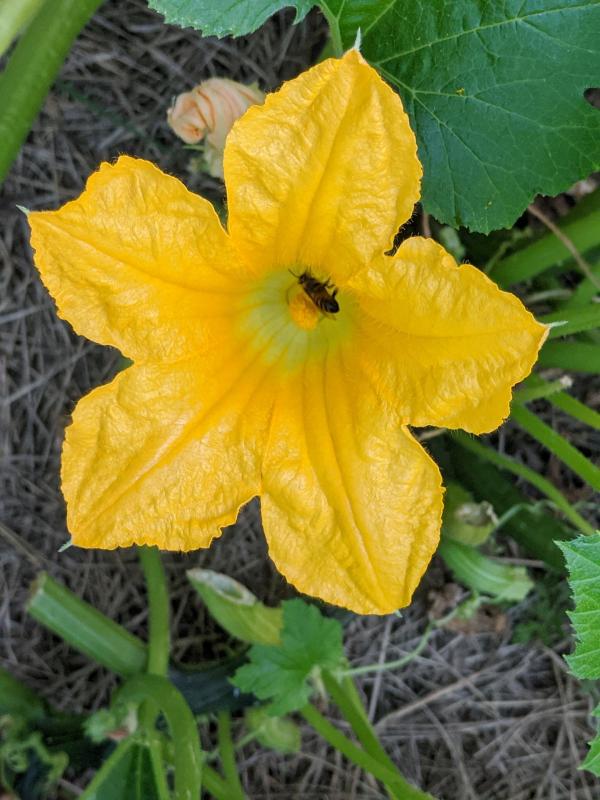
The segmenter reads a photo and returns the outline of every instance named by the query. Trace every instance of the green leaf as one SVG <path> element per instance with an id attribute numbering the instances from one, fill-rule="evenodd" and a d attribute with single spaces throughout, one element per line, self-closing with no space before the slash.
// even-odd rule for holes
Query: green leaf
<path id="1" fill-rule="evenodd" d="M 336 670 L 344 663 L 341 625 L 336 620 L 324 618 L 317 607 L 296 599 L 283 603 L 283 626 L 280 645 L 255 645 L 249 650 L 250 663 L 238 669 L 232 683 L 244 692 L 253 692 L 259 699 L 273 701 L 269 711 L 274 717 L 302 708 L 309 700 L 312 690 L 309 679 L 318 676 L 321 669 Z"/>
<path id="2" fill-rule="evenodd" d="M 576 647 L 574 653 L 566 659 L 574 674 L 581 679 L 600 679 L 600 533 L 587 536 L 581 536 L 569 542 L 557 542 L 565 557 L 569 574 L 569 582 L 574 596 L 575 610 L 569 613 L 576 634 Z"/>
<path id="3" fill-rule="evenodd" d="M 580 768 L 585 769 L 600 777 L 600 732 L 589 743 L 589 751 L 585 759 L 582 763 Z M 600 717 L 600 705 L 596 707 L 593 713 L 593 716 Z"/>
<path id="4" fill-rule="evenodd" d="M 272 14 L 286 7 L 296 8 L 295 22 L 300 22 L 315 3 L 311 0 L 230 0 L 226 3 L 215 2 L 215 0 L 149 0 L 149 6 L 163 15 L 166 22 L 184 27 L 191 27 L 202 31 L 203 35 L 223 37 L 228 35 L 241 36 L 252 32 L 264 23 Z"/>
<path id="5" fill-rule="evenodd" d="M 363 54 L 401 94 L 418 139 L 420 157 L 424 167 L 423 206 L 441 222 L 484 232 L 510 226 L 537 193 L 554 195 L 600 167 L 599 113 L 584 100 L 584 90 L 597 84 L 600 71 L 600 3 L 596 0 L 466 0 L 450 3 L 439 0 L 397 0 L 373 2 L 362 0 L 322 0 L 321 4 L 345 47 L 353 45 L 355 25 L 360 22 Z"/>
<path id="6" fill-rule="evenodd" d="M 81 800 L 169 800 L 164 773 L 161 773 L 162 765 L 155 745 L 149 746 L 131 737 L 120 743 L 103 765 L 81 797 Z"/>
<path id="7" fill-rule="evenodd" d="M 589 536 L 581 536 L 570 542 L 557 542 L 565 557 L 569 574 L 569 583 L 573 593 L 575 608 L 569 613 L 576 636 L 576 645 L 574 653 L 566 658 L 574 675 L 581 679 L 600 679 L 600 532 Z M 600 732 L 589 743 L 590 749 L 581 767 L 600 777 Z M 593 712 L 596 717 L 600 716 L 600 705 Z"/>

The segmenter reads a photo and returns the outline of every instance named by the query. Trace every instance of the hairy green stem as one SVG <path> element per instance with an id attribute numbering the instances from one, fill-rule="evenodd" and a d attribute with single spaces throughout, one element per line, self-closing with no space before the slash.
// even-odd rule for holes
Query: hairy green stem
<path id="1" fill-rule="evenodd" d="M 229 711 L 220 711 L 218 715 L 218 740 L 219 752 L 225 778 L 228 786 L 230 800 L 244 800 L 245 796 L 244 791 L 239 776 L 235 758 L 235 752 L 231 732 L 231 717 Z"/>
<path id="2" fill-rule="evenodd" d="M 420 654 L 425 648 L 431 635 L 437 626 L 431 622 L 426 628 L 415 648 L 404 656 L 396 660 L 377 664 L 370 664 L 354 668 L 347 670 L 345 674 L 349 676 L 358 676 L 378 672 L 400 669 Z"/>
<path id="3" fill-rule="evenodd" d="M 174 800 L 196 800 L 200 796 L 202 767 L 202 757 L 196 723 L 190 708 L 178 690 L 164 677 L 146 674 L 133 677 L 119 690 L 115 698 L 115 702 L 126 704 L 132 703 L 153 704 L 161 711 L 169 727 L 173 741 L 175 783 Z"/>
<path id="4" fill-rule="evenodd" d="M 464 448 L 499 467 L 507 470 L 529 482 L 552 501 L 574 525 L 578 530 L 588 535 L 594 533 L 594 529 L 571 505 L 561 492 L 548 481 L 533 470 L 509 457 L 498 452 L 487 446 L 480 443 L 462 431 L 452 431 L 450 436 Z"/>
<path id="5" fill-rule="evenodd" d="M 39 10 L 44 0 L 5 0 L 0 5 L 0 57 L 4 54 L 12 42 L 27 25 Z"/>
<path id="6" fill-rule="evenodd" d="M 140 546 L 138 552 L 145 578 L 147 590 L 149 607 L 148 611 L 149 617 L 148 654 L 147 673 L 157 675 L 164 676 L 167 672 L 170 648 L 169 610 L 169 598 L 165 574 L 158 548 L 154 547 Z"/>
<path id="7" fill-rule="evenodd" d="M 231 789 L 228 783 L 214 770 L 204 763 L 202 769 L 202 779 L 204 789 L 216 800 L 233 800 L 230 793 Z"/>
<path id="8" fill-rule="evenodd" d="M 4 179 L 31 127 L 56 76 L 76 37 L 103 0 L 47 0 L 28 26 L 11 55 L 4 71 L 0 77 L 0 107 L 2 111 L 0 122 L 0 183 Z"/>
<path id="9" fill-rule="evenodd" d="M 368 718 L 355 685 L 349 674 L 346 674 L 339 679 L 327 671 L 322 674 L 324 685 L 330 697 L 350 724 L 353 731 L 367 753 L 377 760 L 383 765 L 396 773 L 397 779 L 394 785 L 386 785 L 386 789 L 390 797 L 394 799 L 404 797 L 398 790 L 406 781 L 381 744 Z"/>
<path id="10" fill-rule="evenodd" d="M 433 800 L 432 796 L 416 788 L 400 777 L 396 769 L 391 769 L 352 742 L 334 726 L 312 705 L 308 704 L 301 709 L 300 713 L 304 718 L 326 741 L 347 758 L 362 769 L 370 773 L 387 787 L 392 787 L 396 797 L 400 800 Z"/>
<path id="11" fill-rule="evenodd" d="M 147 662 L 147 650 L 145 644 L 118 624 L 103 614 L 45 573 L 40 573 L 32 586 L 27 608 L 28 613 L 35 619 L 85 655 L 119 675 L 127 677 L 140 672 L 145 669 Z"/>

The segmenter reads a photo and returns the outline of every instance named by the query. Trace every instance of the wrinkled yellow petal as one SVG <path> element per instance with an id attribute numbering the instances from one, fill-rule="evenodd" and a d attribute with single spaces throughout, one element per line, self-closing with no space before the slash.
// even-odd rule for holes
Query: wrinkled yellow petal
<path id="1" fill-rule="evenodd" d="M 441 478 L 437 467 L 399 421 L 393 406 L 382 404 L 370 386 L 358 383 L 354 374 L 352 350 L 346 347 L 323 361 L 309 361 L 302 375 L 285 383 L 277 399 L 263 468 L 262 517 L 270 555 L 280 571 L 301 591 L 360 613 L 387 613 L 407 605 L 438 543 L 442 504 Z"/>
<path id="2" fill-rule="evenodd" d="M 399 98 L 354 49 L 341 58 L 324 61 L 267 97 L 264 105 L 250 108 L 231 130 L 225 148 L 225 170 L 229 215 L 229 231 L 240 252 L 257 270 L 303 264 L 338 284 L 390 247 L 399 226 L 409 218 L 419 195 L 421 168 L 417 158 L 416 143 Z"/>
<path id="3" fill-rule="evenodd" d="M 75 545 L 111 549 L 136 544 L 152 544 L 164 549 L 185 550 L 208 546 L 221 527 L 234 523 L 239 507 L 260 491 L 260 464 L 272 401 L 266 369 L 251 363 L 242 351 L 222 346 L 219 353 L 199 359 L 187 359 L 164 365 L 135 365 L 118 375 L 112 383 L 97 389 L 80 401 L 74 412 L 72 424 L 67 428 L 62 461 L 62 487 L 67 503 L 67 524 Z"/>
<path id="4" fill-rule="evenodd" d="M 163 173 L 149 162 L 122 156 L 115 165 L 104 164 L 89 180 L 84 194 L 55 212 L 32 212 L 29 217 L 36 263 L 45 284 L 57 303 L 59 314 L 71 323 L 77 332 L 97 342 L 115 346 L 134 360 L 172 359 L 199 352 L 213 336 L 211 320 L 226 312 L 232 297 L 241 292 L 239 263 L 210 203 L 189 192 L 180 181 Z"/>
<path id="5" fill-rule="evenodd" d="M 356 368 L 364 380 L 370 381 L 384 400 L 394 403 L 404 422 L 419 426 L 432 425 L 463 429 L 475 433 L 485 433 L 497 428 L 508 415 L 512 387 L 530 373 L 548 329 L 536 321 L 515 296 L 501 290 L 480 271 L 471 265 L 458 265 L 445 250 L 431 239 L 411 238 L 403 243 L 395 257 L 383 257 L 351 281 L 351 287 L 359 299 L 360 311 L 357 315 Z"/>

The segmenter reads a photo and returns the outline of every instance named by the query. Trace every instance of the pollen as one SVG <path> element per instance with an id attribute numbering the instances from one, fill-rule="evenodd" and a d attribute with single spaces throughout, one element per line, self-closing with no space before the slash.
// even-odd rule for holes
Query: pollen
<path id="1" fill-rule="evenodd" d="M 318 308 L 306 293 L 299 287 L 299 286 L 291 289 L 288 298 L 288 303 L 290 316 L 297 326 L 304 330 L 313 330 L 318 323 L 322 315 Z"/>

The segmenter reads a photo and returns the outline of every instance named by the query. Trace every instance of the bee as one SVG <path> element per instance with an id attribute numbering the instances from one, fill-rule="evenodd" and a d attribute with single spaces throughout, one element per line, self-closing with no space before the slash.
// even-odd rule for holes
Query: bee
<path id="1" fill-rule="evenodd" d="M 340 307 L 336 297 L 338 291 L 329 280 L 322 282 L 316 279 L 308 269 L 298 276 L 292 272 L 293 275 L 298 278 L 298 282 L 304 291 L 320 311 L 329 314 L 334 314 L 338 312 Z"/>

